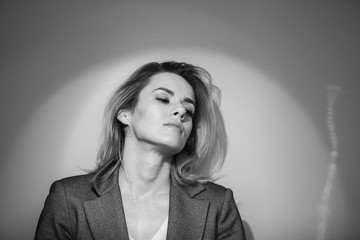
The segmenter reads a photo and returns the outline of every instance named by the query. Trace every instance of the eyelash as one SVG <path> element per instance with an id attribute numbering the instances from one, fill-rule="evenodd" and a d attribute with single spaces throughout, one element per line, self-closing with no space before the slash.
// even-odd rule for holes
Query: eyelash
<path id="1" fill-rule="evenodd" d="M 165 97 L 156 97 L 157 100 L 163 103 L 169 103 L 169 99 Z M 195 114 L 194 113 L 192 110 L 186 109 L 186 113 L 191 117 Z"/>
<path id="2" fill-rule="evenodd" d="M 156 99 L 164 103 L 169 103 L 169 99 L 164 97 L 157 97 Z"/>
<path id="3" fill-rule="evenodd" d="M 188 115 L 188 116 L 193 117 L 194 113 L 190 110 L 186 110 L 186 111 Z"/>

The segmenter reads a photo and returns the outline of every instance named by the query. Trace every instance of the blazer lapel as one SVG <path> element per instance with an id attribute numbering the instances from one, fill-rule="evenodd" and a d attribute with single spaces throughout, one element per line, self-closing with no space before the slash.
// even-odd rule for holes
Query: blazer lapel
<path id="1" fill-rule="evenodd" d="M 170 192 L 169 217 L 169 221 L 167 235 L 167 239 L 172 240 L 181 240 L 185 239 L 198 240 L 202 239 L 204 231 L 208 210 L 209 205 L 209 201 L 205 200 L 200 200 L 192 198 L 200 192 L 204 190 L 204 186 L 200 185 L 194 188 L 187 188 L 177 185 L 171 184 Z"/>
<path id="2" fill-rule="evenodd" d="M 112 240 L 129 240 L 128 235 L 124 211 L 123 208 L 120 191 L 118 187 L 114 187 L 112 190 L 101 196 L 93 200 L 87 201 L 83 203 L 85 211 L 90 227 L 93 236 L 95 240 L 111 239 Z"/>
<path id="3" fill-rule="evenodd" d="M 118 173 L 117 169 L 119 165 L 119 161 L 112 161 L 103 167 L 94 177 L 91 181 L 94 191 L 97 193 L 98 197 L 92 200 L 86 201 L 83 204 L 90 229 L 95 240 L 101 240 L 105 239 L 114 240 L 129 240 L 125 217 L 121 196 L 120 189 L 118 185 Z M 108 177 L 104 181 L 104 176 Z"/>
<path id="4" fill-rule="evenodd" d="M 105 239 L 114 240 L 129 240 L 124 211 L 122 202 L 120 189 L 118 185 L 118 172 L 119 162 L 113 161 L 102 168 L 95 176 L 92 180 L 93 187 L 99 197 L 92 200 L 83 202 L 85 213 L 89 223 L 92 234 L 95 240 L 101 240 Z M 196 199 L 194 197 L 205 189 L 203 185 L 199 185 L 192 187 L 185 187 L 180 185 L 173 181 L 170 187 L 169 210 L 169 217 L 167 235 L 167 240 L 185 240 L 183 239 L 199 240 L 203 238 L 209 205 L 209 201 Z M 107 180 L 103 181 L 105 175 L 108 176 Z"/>

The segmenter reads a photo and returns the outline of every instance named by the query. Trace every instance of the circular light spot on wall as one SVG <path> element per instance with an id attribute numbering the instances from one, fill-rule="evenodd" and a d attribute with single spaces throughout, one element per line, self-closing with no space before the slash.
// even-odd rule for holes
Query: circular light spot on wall
<path id="1" fill-rule="evenodd" d="M 33 231 L 50 183 L 55 179 L 76 174 L 84 174 L 83 169 L 94 169 L 101 128 L 103 110 L 111 92 L 137 68 L 147 62 L 171 60 L 188 62 L 205 68 L 212 74 L 214 82 L 222 90 L 223 98 L 221 106 L 228 132 L 229 146 L 227 161 L 222 172 L 224 176 L 219 182 L 233 189 L 243 219 L 248 222 L 256 239 L 287 239 L 295 239 L 294 234 L 300 239 L 309 239 L 314 237 L 316 232 L 318 206 L 327 171 L 327 150 L 313 125 L 304 111 L 276 81 L 240 59 L 207 50 L 181 49 L 158 49 L 120 59 L 116 62 L 104 63 L 75 78 L 40 106 L 23 128 L 4 168 L 2 178 L 13 182 L 11 189 L 5 189 L 13 194 L 4 200 L 19 207 L 4 210 L 3 215 L 9 216 L 8 226 L 16 226 Z M 19 221 L 18 216 L 23 216 L 20 224 L 13 224 Z"/>

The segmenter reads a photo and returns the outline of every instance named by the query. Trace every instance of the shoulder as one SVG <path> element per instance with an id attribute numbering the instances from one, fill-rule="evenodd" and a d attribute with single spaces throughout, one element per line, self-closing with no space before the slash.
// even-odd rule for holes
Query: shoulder
<path id="1" fill-rule="evenodd" d="M 88 174 L 79 175 L 67 177 L 56 181 L 69 187 L 70 187 L 89 186 L 91 180 L 94 176 L 93 172 Z"/>
<path id="2" fill-rule="evenodd" d="M 208 200 L 214 204 L 218 205 L 222 205 L 225 201 L 234 201 L 233 198 L 233 193 L 231 189 L 215 183 L 211 182 L 201 183 L 201 187 L 203 190 L 198 193 L 195 197 L 197 199 Z"/>
<path id="3" fill-rule="evenodd" d="M 50 194 L 59 194 L 66 195 L 67 198 L 75 197 L 84 200 L 94 197 L 95 195 L 92 188 L 91 179 L 93 178 L 94 174 L 90 173 L 90 174 L 79 175 L 75 176 L 67 177 L 56 181 L 52 183 L 50 190 Z"/>
<path id="4" fill-rule="evenodd" d="M 227 192 L 231 192 L 232 194 L 232 190 L 223 186 L 222 185 L 211 182 L 207 182 L 202 184 L 204 188 L 204 191 L 199 194 L 206 196 L 217 198 L 224 196 Z"/>
<path id="5" fill-rule="evenodd" d="M 204 191 L 198 194 L 198 198 L 204 199 L 208 200 L 210 204 L 209 209 L 209 216 L 215 216 L 217 223 L 217 239 L 245 239 L 244 229 L 239 211 L 236 203 L 234 199 L 232 190 L 223 186 L 210 182 L 204 183 Z"/>
<path id="6" fill-rule="evenodd" d="M 202 184 L 204 185 L 204 186 L 206 190 L 210 192 L 214 192 L 218 193 L 220 192 L 224 192 L 230 189 L 228 188 L 227 188 L 219 184 L 212 182 L 207 182 Z"/>

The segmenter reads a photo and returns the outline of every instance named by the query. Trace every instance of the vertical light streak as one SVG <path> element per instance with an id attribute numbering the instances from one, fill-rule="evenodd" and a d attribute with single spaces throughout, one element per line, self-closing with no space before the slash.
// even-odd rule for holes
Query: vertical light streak
<path id="1" fill-rule="evenodd" d="M 328 167 L 328 171 L 326 183 L 323 192 L 320 207 L 320 218 L 317 233 L 317 240 L 325 240 L 326 224 L 326 218 L 328 214 L 328 204 L 331 191 L 336 171 L 337 166 L 338 152 L 338 139 L 336 133 L 335 125 L 334 121 L 335 109 L 335 104 L 336 98 L 341 89 L 341 88 L 337 86 L 329 85 L 327 88 L 328 105 L 327 106 L 327 115 L 326 120 L 330 143 L 331 148 L 329 165 Z"/>

